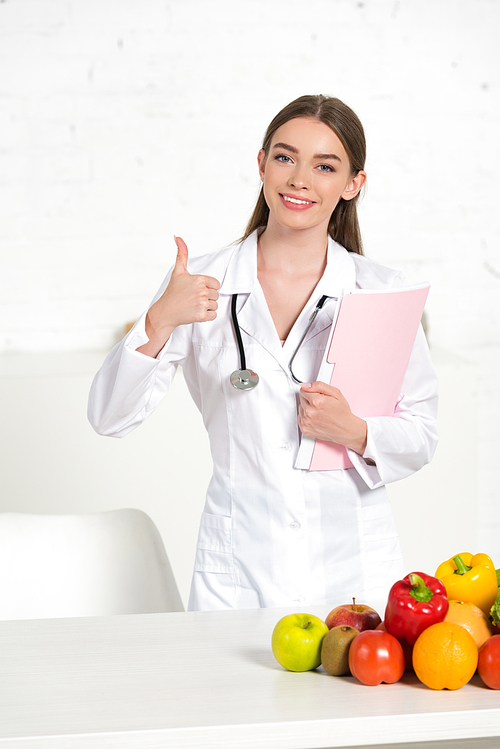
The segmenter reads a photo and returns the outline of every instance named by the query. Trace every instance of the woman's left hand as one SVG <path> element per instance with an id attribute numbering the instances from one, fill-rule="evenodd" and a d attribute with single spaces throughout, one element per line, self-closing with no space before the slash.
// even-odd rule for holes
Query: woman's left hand
<path id="1" fill-rule="evenodd" d="M 349 448 L 362 455 L 366 449 L 367 437 L 367 425 L 365 421 L 353 414 L 346 400 L 339 389 L 322 382 L 318 381 L 313 383 L 305 383 L 301 385 L 298 421 L 299 428 L 304 435 L 323 440 L 331 441 Z"/>

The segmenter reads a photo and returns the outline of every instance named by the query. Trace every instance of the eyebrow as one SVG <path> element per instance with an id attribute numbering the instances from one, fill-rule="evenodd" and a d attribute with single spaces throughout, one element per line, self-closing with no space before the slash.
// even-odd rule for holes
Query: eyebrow
<path id="1" fill-rule="evenodd" d="M 336 160 L 341 163 L 341 159 L 338 155 L 330 153 L 331 154 L 325 153 L 314 154 L 314 159 L 325 159 Z M 291 145 L 282 142 L 274 144 L 273 148 L 280 148 L 288 150 L 295 154 L 299 153 L 298 149 Z"/>

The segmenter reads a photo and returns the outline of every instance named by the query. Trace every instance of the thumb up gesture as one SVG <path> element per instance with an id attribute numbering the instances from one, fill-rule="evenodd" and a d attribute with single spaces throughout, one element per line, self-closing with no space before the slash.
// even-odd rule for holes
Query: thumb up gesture
<path id="1" fill-rule="evenodd" d="M 174 237 L 178 250 L 176 261 L 169 284 L 161 299 L 164 303 L 164 311 L 168 316 L 170 323 L 177 327 L 177 325 L 208 321 L 216 318 L 219 283 L 215 278 L 203 275 L 191 275 L 187 269 L 188 249 L 184 241 L 179 237 Z"/>
<path id="2" fill-rule="evenodd" d="M 178 250 L 176 260 L 169 283 L 161 297 L 152 305 L 147 314 L 146 321 L 146 331 L 150 343 L 138 348 L 143 353 L 155 357 L 169 338 L 174 329 L 179 325 L 214 320 L 216 317 L 219 284 L 218 280 L 212 277 L 203 275 L 191 275 L 187 269 L 188 249 L 184 241 L 179 237 L 174 237 Z"/>

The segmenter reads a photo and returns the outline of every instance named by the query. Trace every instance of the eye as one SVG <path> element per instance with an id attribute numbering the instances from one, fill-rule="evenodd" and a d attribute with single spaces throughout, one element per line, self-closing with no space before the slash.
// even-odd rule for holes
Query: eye
<path id="1" fill-rule="evenodd" d="M 318 167 L 319 170 L 326 173 L 331 172 L 335 172 L 335 169 L 329 165 L 327 164 L 320 164 Z"/>
<path id="2" fill-rule="evenodd" d="M 274 156 L 274 160 L 278 161 L 282 163 L 291 163 L 291 158 L 286 154 L 278 154 Z"/>

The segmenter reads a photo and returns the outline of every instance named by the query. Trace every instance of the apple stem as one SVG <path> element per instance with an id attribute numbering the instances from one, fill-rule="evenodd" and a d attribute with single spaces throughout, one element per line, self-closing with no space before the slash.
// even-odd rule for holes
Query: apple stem
<path id="1" fill-rule="evenodd" d="M 352 610 L 355 611 L 356 611 L 355 601 L 355 597 L 353 597 L 353 601 Z"/>
<path id="2" fill-rule="evenodd" d="M 310 621 L 306 623 L 302 628 L 305 629 L 311 624 L 311 621 Z"/>

